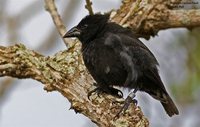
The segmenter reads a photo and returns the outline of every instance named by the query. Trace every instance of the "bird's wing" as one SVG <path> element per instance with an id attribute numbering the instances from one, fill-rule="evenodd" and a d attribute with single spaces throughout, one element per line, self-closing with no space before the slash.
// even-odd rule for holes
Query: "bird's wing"
<path id="1" fill-rule="evenodd" d="M 157 68 L 155 67 L 159 64 L 158 63 L 156 59 L 149 49 L 138 39 L 124 34 L 114 33 L 107 33 L 105 38 L 106 38 L 105 42 L 103 43 L 107 46 L 111 47 L 114 51 L 116 55 L 119 55 L 119 57 L 128 74 L 126 81 L 124 85 L 127 86 L 131 85 L 132 84 L 137 80 L 139 76 L 143 74 L 145 70 L 149 70 L 149 68 Z M 158 77 L 154 77 L 152 78 L 156 78 Z"/>
<path id="2" fill-rule="evenodd" d="M 128 75 L 124 85 L 125 87 L 130 85 L 134 83 L 137 80 L 139 72 L 137 68 L 136 61 L 138 60 L 136 59 L 132 56 L 130 46 L 131 48 L 131 43 L 127 45 L 127 44 L 124 43 L 124 41 L 132 41 L 128 39 L 128 40 L 123 37 L 119 34 L 107 33 L 105 39 L 104 45 L 110 47 L 113 51 L 114 49 L 115 55 L 118 55 L 118 57 L 126 70 Z"/>
<path id="3" fill-rule="evenodd" d="M 136 65 L 138 65 L 143 74 L 143 75 L 147 80 L 146 84 L 149 84 L 149 87 L 156 88 L 154 89 L 159 88 L 161 91 L 166 93 L 166 90 L 162 81 L 159 75 L 157 67 L 158 65 L 158 63 L 152 52 L 138 39 L 133 37 L 132 40 L 133 44 L 131 44 L 130 49 L 132 56 L 134 56 L 137 60 Z M 128 44 L 132 42 L 130 42 L 128 41 L 123 41 Z"/>

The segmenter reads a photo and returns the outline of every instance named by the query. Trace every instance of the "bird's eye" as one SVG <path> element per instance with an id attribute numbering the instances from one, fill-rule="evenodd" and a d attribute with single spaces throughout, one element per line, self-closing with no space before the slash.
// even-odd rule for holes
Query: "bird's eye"
<path id="1" fill-rule="evenodd" d="M 88 26 L 89 25 L 85 24 L 80 28 L 84 29 L 88 27 Z"/>

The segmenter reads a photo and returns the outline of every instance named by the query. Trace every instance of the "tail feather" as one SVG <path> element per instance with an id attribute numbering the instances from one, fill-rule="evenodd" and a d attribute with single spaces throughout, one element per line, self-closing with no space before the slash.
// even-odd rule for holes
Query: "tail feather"
<path id="1" fill-rule="evenodd" d="M 170 117 L 174 115 L 178 115 L 179 113 L 179 112 L 176 106 L 173 101 L 165 90 L 164 92 L 159 90 L 155 91 L 157 90 L 151 91 L 153 90 L 149 91 L 149 90 L 147 91 L 146 89 L 147 94 L 148 93 L 154 98 L 160 101 L 162 105 L 166 112 Z"/>
<path id="2" fill-rule="evenodd" d="M 164 102 L 161 101 L 161 103 L 164 108 L 166 112 L 170 117 L 174 115 L 178 115 L 179 113 L 179 112 L 176 106 L 172 100 L 169 95 L 168 95 L 166 99 L 168 99 Z"/>
<path id="3" fill-rule="evenodd" d="M 161 80 L 160 76 L 159 76 L 157 68 L 155 68 L 148 71 L 145 71 L 145 75 L 146 77 L 141 81 L 145 83 L 143 84 L 147 84 L 149 85 L 145 85 L 140 88 L 142 88 L 141 90 L 146 92 L 154 98 L 160 101 L 166 112 L 170 117 L 174 115 L 178 115 L 179 113 L 179 112 L 176 106 L 173 101 L 168 94 L 166 90 L 162 81 Z"/>

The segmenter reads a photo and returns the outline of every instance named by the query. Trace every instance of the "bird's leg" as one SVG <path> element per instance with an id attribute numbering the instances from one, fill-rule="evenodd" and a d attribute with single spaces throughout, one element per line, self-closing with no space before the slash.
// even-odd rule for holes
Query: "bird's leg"
<path id="1" fill-rule="evenodd" d="M 125 100 L 124 103 L 123 107 L 122 107 L 115 117 L 116 118 L 118 118 L 121 112 L 125 112 L 128 108 L 131 103 L 135 103 L 133 104 L 137 105 L 137 101 L 138 100 L 134 99 L 136 95 L 136 93 L 138 89 L 136 88 L 135 87 L 134 91 L 130 92 L 130 93 Z"/>
<path id="2" fill-rule="evenodd" d="M 123 96 L 123 95 L 122 91 L 119 90 L 109 86 L 104 86 L 96 84 L 94 85 L 98 87 L 88 93 L 88 98 L 90 101 L 90 97 L 93 93 L 97 93 L 98 96 L 103 93 L 109 94 L 115 96 L 119 98 L 122 98 Z"/>

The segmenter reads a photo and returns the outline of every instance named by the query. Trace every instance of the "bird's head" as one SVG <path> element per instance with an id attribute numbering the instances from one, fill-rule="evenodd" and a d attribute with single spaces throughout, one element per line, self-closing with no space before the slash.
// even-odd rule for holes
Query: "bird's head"
<path id="1" fill-rule="evenodd" d="M 99 14 L 95 14 L 93 15 L 89 15 L 85 17 L 80 21 L 78 25 L 70 29 L 63 37 L 66 38 L 72 37 L 76 37 L 83 43 L 87 42 L 94 38 L 100 31 L 105 25 L 108 21 L 109 20 L 109 16 L 108 14 L 104 15 Z"/>

